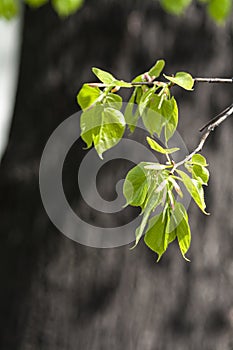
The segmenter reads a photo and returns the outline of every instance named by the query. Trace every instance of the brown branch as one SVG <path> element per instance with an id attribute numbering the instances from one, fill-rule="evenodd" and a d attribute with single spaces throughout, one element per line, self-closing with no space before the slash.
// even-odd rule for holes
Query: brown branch
<path id="1" fill-rule="evenodd" d="M 175 164 L 171 172 L 174 173 L 175 169 L 184 164 L 184 163 L 192 158 L 192 156 L 201 151 L 207 139 L 211 132 L 212 132 L 229 117 L 233 115 L 233 104 L 226 109 L 217 116 L 211 120 L 208 124 L 203 127 L 202 129 L 203 131 L 206 127 L 207 128 L 206 132 L 203 134 L 198 145 L 194 150 L 193 152 L 192 152 L 181 161 Z"/>

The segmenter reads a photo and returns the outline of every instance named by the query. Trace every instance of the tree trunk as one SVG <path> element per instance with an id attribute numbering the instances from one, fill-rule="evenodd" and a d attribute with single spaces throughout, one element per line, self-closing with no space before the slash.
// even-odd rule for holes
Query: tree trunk
<path id="1" fill-rule="evenodd" d="M 88 0 L 79 12 L 65 20 L 60 20 L 48 5 L 38 10 L 26 9 L 23 36 L 23 43 L 18 90 L 9 143 L 0 168 L 0 210 L 1 214 L 0 263 L 1 278 L 0 319 L 0 348 L 6 350 L 29 350 L 124 349 L 131 350 L 210 349 L 233 350 L 233 298 L 232 294 L 233 278 L 233 218 L 231 214 L 233 199 L 231 176 L 233 160 L 232 123 L 230 119 L 211 135 L 203 152 L 210 165 L 211 179 L 206 198 L 211 217 L 204 217 L 194 205 L 190 206 L 191 229 L 193 234 L 190 254 L 192 263 L 187 263 L 180 257 L 177 245 L 173 244 L 160 263 L 156 265 L 154 254 L 146 248 L 142 241 L 133 252 L 126 246 L 113 249 L 97 249 L 83 246 L 66 238 L 51 223 L 42 205 L 38 183 L 38 173 L 41 154 L 49 136 L 58 125 L 71 114 L 77 111 L 76 94 L 83 82 L 92 80 L 91 67 L 96 66 L 112 72 L 118 77 L 128 79 L 144 71 L 152 65 L 157 58 L 166 58 L 167 64 L 166 73 L 171 74 L 178 70 L 190 71 L 194 76 L 230 76 L 232 67 L 232 22 L 219 29 L 206 17 L 202 8 L 194 4 L 183 17 L 177 18 L 164 14 L 156 1 L 109 1 L 99 0 L 98 5 Z M 193 148 L 199 140 L 198 129 L 210 118 L 232 103 L 231 86 L 198 85 L 193 93 L 173 89 L 180 103 L 180 132 L 189 148 Z M 85 153 L 82 143 L 78 141 L 66 166 L 64 181 L 69 199 L 78 210 L 91 213 L 91 208 L 86 209 L 74 192 L 76 173 L 75 163 L 80 162 Z M 114 191 L 114 184 L 106 187 L 106 197 Z M 117 224 L 115 216 L 112 220 L 113 226 Z M 92 220 L 98 222 L 96 212 Z M 132 165 L 123 166 L 123 172 Z M 106 176 L 114 177 L 111 171 Z"/>

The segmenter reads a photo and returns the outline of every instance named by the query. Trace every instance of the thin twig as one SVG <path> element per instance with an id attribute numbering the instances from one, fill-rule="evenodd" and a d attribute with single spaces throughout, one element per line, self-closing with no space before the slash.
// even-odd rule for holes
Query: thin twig
<path id="1" fill-rule="evenodd" d="M 194 81 L 198 83 L 233 83 L 233 78 L 204 78 L 196 77 L 198 78 L 193 78 Z M 153 86 L 155 85 L 163 87 L 169 84 L 170 84 L 170 82 L 166 82 L 156 81 L 155 80 L 151 81 L 133 82 L 126 83 L 132 85 L 128 87 L 142 86 L 145 85 L 149 86 Z M 114 81 L 112 84 L 98 83 L 89 83 L 87 84 L 91 87 L 100 87 L 104 88 L 105 87 L 114 86 Z"/>
<path id="2" fill-rule="evenodd" d="M 229 117 L 233 115 L 233 104 L 226 109 L 217 116 L 210 121 L 204 128 L 207 128 L 206 132 L 202 135 L 201 139 L 198 145 L 194 150 L 193 152 L 192 152 L 181 161 L 175 164 L 171 172 L 174 173 L 175 169 L 176 169 L 182 165 L 187 161 L 191 159 L 195 154 L 201 151 L 207 139 L 211 132 L 213 132 L 217 126 L 218 127 L 221 124 Z"/>
<path id="3" fill-rule="evenodd" d="M 195 78 L 194 79 L 195 82 L 212 83 L 233 83 L 233 78 L 197 78 L 199 77 Z"/>
<path id="4" fill-rule="evenodd" d="M 227 112 L 233 108 L 233 104 L 232 104 L 223 111 L 213 118 L 198 131 L 202 132 L 205 129 L 210 125 L 216 121 L 222 116 L 227 113 Z"/>

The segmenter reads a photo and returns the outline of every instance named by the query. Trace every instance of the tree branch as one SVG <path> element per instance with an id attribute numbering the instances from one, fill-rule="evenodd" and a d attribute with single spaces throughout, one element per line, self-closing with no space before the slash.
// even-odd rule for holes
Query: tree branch
<path id="1" fill-rule="evenodd" d="M 233 78 L 197 78 L 199 77 L 195 78 L 194 79 L 195 82 L 212 83 L 233 83 Z"/>
<path id="2" fill-rule="evenodd" d="M 198 78 L 193 78 L 194 82 L 201 83 L 233 83 L 233 78 L 204 78 L 196 77 Z M 158 81 L 153 80 L 153 81 L 134 82 L 130 82 L 126 84 L 131 84 L 130 89 L 131 87 L 147 85 L 148 86 L 153 86 L 155 85 L 163 87 L 169 84 L 170 84 L 170 82 L 166 82 Z M 91 87 L 98 87 L 102 88 L 112 86 L 114 86 L 114 84 L 96 83 L 89 83 L 87 84 Z"/>
<path id="3" fill-rule="evenodd" d="M 211 132 L 212 132 L 229 117 L 233 115 L 233 104 L 232 104 L 217 116 L 214 118 L 207 124 L 201 129 L 201 131 L 207 128 L 206 132 L 203 134 L 198 145 L 194 150 L 193 152 L 192 152 L 181 161 L 175 164 L 171 172 L 174 173 L 175 169 L 184 164 L 184 163 L 192 158 L 192 156 L 201 151 L 207 139 Z"/>

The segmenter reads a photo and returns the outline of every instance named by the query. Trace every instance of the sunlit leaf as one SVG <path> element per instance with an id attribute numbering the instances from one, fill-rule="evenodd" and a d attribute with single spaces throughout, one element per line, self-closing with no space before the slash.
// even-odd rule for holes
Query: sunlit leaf
<path id="1" fill-rule="evenodd" d="M 72 14 L 78 10 L 79 9 L 80 9 L 84 2 L 84 0 L 51 0 L 54 8 L 60 16 L 67 16 Z"/>
<path id="2" fill-rule="evenodd" d="M 193 155 L 191 160 L 188 162 L 190 163 L 203 166 L 208 166 L 208 165 L 204 156 L 200 154 L 197 154 Z"/>
<path id="3" fill-rule="evenodd" d="M 172 97 L 170 101 L 170 106 L 168 107 L 173 107 L 168 109 L 170 110 L 166 110 L 165 118 L 165 122 L 164 124 L 165 130 L 164 135 L 165 133 L 165 138 L 166 142 L 172 137 L 177 128 L 178 122 L 178 108 L 177 103 L 174 97 Z M 165 111 L 166 105 L 166 103 L 163 110 L 164 111 Z"/>
<path id="4" fill-rule="evenodd" d="M 121 112 L 112 108 L 105 108 L 102 106 L 98 105 L 93 108 L 83 112 L 81 116 L 80 124 L 81 126 L 81 135 L 82 139 L 86 142 L 88 148 L 90 148 L 93 142 L 99 157 L 102 158 L 102 153 L 111 148 L 119 142 L 122 137 L 124 133 L 125 127 L 125 122 L 124 117 Z"/>
<path id="5" fill-rule="evenodd" d="M 145 235 L 144 240 L 144 241 L 148 247 L 152 250 L 157 253 L 158 257 L 157 262 L 160 260 L 163 254 L 166 250 L 168 245 L 169 234 L 166 231 L 167 222 L 166 217 L 164 221 L 163 218 L 163 214 L 159 214 L 159 215 L 154 216 L 149 222 L 148 228 Z"/>
<path id="6" fill-rule="evenodd" d="M 124 182 L 123 191 L 123 193 L 126 199 L 127 204 L 134 206 L 141 206 L 144 202 L 145 201 L 148 190 L 148 181 L 146 172 L 144 168 L 147 163 L 143 162 L 141 163 L 140 163 L 129 171 Z"/>
<path id="7" fill-rule="evenodd" d="M 116 81 L 115 77 L 111 74 L 108 72 L 102 70 L 98 68 L 93 67 L 92 70 L 93 72 L 98 78 L 102 83 L 109 84 L 113 84 L 114 86 L 114 81 Z"/>
<path id="8" fill-rule="evenodd" d="M 190 74 L 185 72 L 178 72 L 174 77 L 170 76 L 168 76 L 164 74 L 165 78 L 175 84 L 178 85 L 186 90 L 193 90 L 194 80 Z"/>
<path id="9" fill-rule="evenodd" d="M 101 96 L 103 97 L 104 96 L 101 90 L 97 87 L 91 87 L 87 84 L 84 84 L 79 92 L 77 96 L 77 100 L 80 106 L 84 111 L 98 101 L 99 101 Z"/>
<path id="10" fill-rule="evenodd" d="M 122 100 L 121 96 L 118 95 L 113 93 L 109 93 L 105 98 L 105 103 L 107 107 L 115 108 L 116 109 L 120 110 L 122 106 Z"/>
<path id="11" fill-rule="evenodd" d="M 176 169 L 177 172 L 181 177 L 183 181 L 186 188 L 196 203 L 203 212 L 204 213 L 208 215 L 208 214 L 205 210 L 206 206 L 204 198 L 204 192 L 202 186 L 202 184 L 198 181 L 194 179 L 192 179 L 184 172 L 180 170 Z"/>
<path id="12" fill-rule="evenodd" d="M 179 150 L 179 148 L 174 148 L 168 149 L 164 148 L 161 146 L 154 140 L 149 137 L 146 138 L 148 143 L 152 149 L 160 153 L 165 154 L 170 154 L 175 152 Z"/>
<path id="13" fill-rule="evenodd" d="M 139 117 L 139 110 L 137 105 L 135 104 L 139 88 L 137 88 L 139 87 L 135 88 L 125 109 L 124 114 L 126 123 L 128 126 L 131 132 L 133 132 L 135 129 L 136 128 Z"/>
<path id="14" fill-rule="evenodd" d="M 165 65 L 165 61 L 163 60 L 158 60 L 155 64 L 148 72 L 148 73 L 151 77 L 155 78 L 159 77 Z"/>

